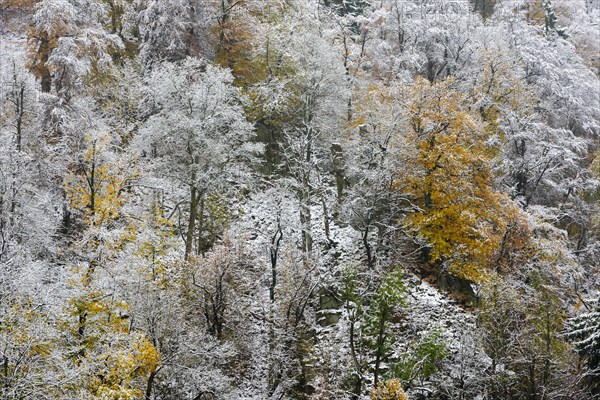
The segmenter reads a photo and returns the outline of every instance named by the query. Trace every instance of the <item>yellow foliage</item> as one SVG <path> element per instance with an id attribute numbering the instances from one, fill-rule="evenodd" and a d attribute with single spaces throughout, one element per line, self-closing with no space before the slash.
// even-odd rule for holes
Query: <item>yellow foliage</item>
<path id="1" fill-rule="evenodd" d="M 144 221 L 147 225 L 148 231 L 144 231 L 138 236 L 134 245 L 136 249 L 135 256 L 146 262 L 140 263 L 140 272 L 145 275 L 152 281 L 156 282 L 163 288 L 168 287 L 173 281 L 170 269 L 173 267 L 172 262 L 168 262 L 166 258 L 173 246 L 173 239 L 175 235 L 173 222 L 168 220 L 165 216 L 162 207 L 155 202 L 151 206 L 150 213 L 145 216 Z"/>
<path id="2" fill-rule="evenodd" d="M 47 323 L 47 316 L 36 308 L 28 299 L 18 298 L 4 298 L 3 301 L 11 301 L 12 303 L 4 312 L 0 321 L 0 336 L 4 336 L 3 340 L 8 339 L 8 343 L 14 348 L 19 349 L 25 353 L 30 357 L 37 357 L 35 356 L 47 357 L 50 353 L 51 348 L 50 343 L 42 338 L 38 337 L 32 332 L 32 328 L 37 324 Z"/>
<path id="3" fill-rule="evenodd" d="M 44 385 L 48 380 L 48 367 L 52 361 L 52 355 L 54 348 L 52 340 L 52 319 L 42 305 L 25 295 L 17 294 L 12 291 L 2 291 L 1 296 L 2 300 L 0 306 L 0 337 L 2 360 L 0 371 L 0 398 L 4 399 L 29 398 L 28 393 L 33 393 L 32 389 Z M 52 393 L 51 389 L 46 393 Z"/>
<path id="4" fill-rule="evenodd" d="M 129 338 L 124 348 L 117 350 L 113 348 L 108 348 L 106 352 L 99 357 L 102 362 L 103 368 L 93 377 L 90 391 L 96 398 L 111 400 L 131 400 L 139 398 L 144 393 L 140 390 L 141 385 L 135 385 L 135 379 L 145 377 L 154 372 L 159 365 L 159 355 L 155 348 L 146 337 L 140 334 L 136 334 Z"/>
<path id="5" fill-rule="evenodd" d="M 65 191 L 70 202 L 72 208 L 80 210 L 84 213 L 86 223 L 93 225 L 100 225 L 106 222 L 117 219 L 120 215 L 120 210 L 124 200 L 124 191 L 127 183 L 137 176 L 137 172 L 131 169 L 129 165 L 123 165 L 117 161 L 109 160 L 107 156 L 110 143 L 110 137 L 107 133 L 96 137 L 87 136 L 86 140 L 87 146 L 78 169 L 69 175 L 65 184 Z"/>
<path id="6" fill-rule="evenodd" d="M 480 116 L 486 123 L 485 127 L 489 134 L 497 134 L 502 138 L 505 134 L 500 130 L 498 122 L 504 112 L 509 112 L 522 117 L 530 116 L 533 112 L 538 100 L 535 94 L 515 72 L 519 67 L 516 61 L 507 56 L 509 49 L 496 48 L 492 49 L 484 49 L 482 53 L 482 67 L 473 88 L 473 96 L 479 107 Z"/>
<path id="7" fill-rule="evenodd" d="M 69 301 L 68 314 L 70 318 L 62 323 L 62 329 L 69 334 L 65 344 L 70 351 L 65 353 L 77 363 L 85 362 L 90 368 L 89 373 L 81 376 L 79 381 L 73 384 L 73 389 L 85 390 L 89 399 L 108 399 L 112 400 L 137 399 L 141 397 L 147 377 L 157 369 L 160 363 L 160 357 L 157 350 L 146 336 L 141 332 L 135 332 L 130 329 L 130 322 L 128 314 L 129 306 L 124 302 L 93 288 L 89 268 L 81 280 L 73 282 L 84 292 Z"/>
<path id="8" fill-rule="evenodd" d="M 267 21 L 275 25 L 284 7 L 276 2 L 265 3 L 254 1 L 230 2 L 231 6 L 223 5 L 228 11 L 221 9 L 222 13 L 212 30 L 217 37 L 216 50 L 216 63 L 225 68 L 230 68 L 235 79 L 234 84 L 241 87 L 248 88 L 257 83 L 266 81 L 275 76 L 282 76 L 289 77 L 293 75 L 291 70 L 285 71 L 289 66 L 284 53 L 273 46 L 268 36 L 256 36 L 256 26 L 263 21 Z"/>
<path id="9" fill-rule="evenodd" d="M 69 316 L 78 318 L 74 321 L 66 323 L 70 332 L 79 339 L 82 346 L 90 349 L 108 333 L 123 333 L 125 334 L 129 332 L 129 323 L 127 319 L 122 318 L 120 314 L 128 309 L 128 305 L 122 302 L 113 300 L 111 296 L 108 296 L 97 290 L 86 290 L 86 292 L 80 296 L 75 297 L 69 300 Z"/>
<path id="10" fill-rule="evenodd" d="M 379 382 L 376 388 L 373 388 L 370 393 L 370 400 L 408 400 L 408 396 L 404 391 L 398 379 L 391 379 L 384 382 Z"/>
<path id="11" fill-rule="evenodd" d="M 393 97 L 389 92 L 389 88 L 373 83 L 363 90 L 356 90 L 353 94 L 352 115 L 348 125 L 348 129 L 355 129 L 365 124 L 378 125 L 392 124 L 394 111 L 393 108 Z M 386 130 L 390 126 L 386 126 L 381 129 Z"/>
<path id="12" fill-rule="evenodd" d="M 488 270 L 496 266 L 508 229 L 518 223 L 522 226 L 519 209 L 507 196 L 493 189 L 493 178 L 490 161 L 496 149 L 486 145 L 487 133 L 486 127 L 479 117 L 465 106 L 465 96 L 452 88 L 453 79 L 432 85 L 420 78 L 409 92 L 411 100 L 408 106 L 409 125 L 404 138 L 407 144 L 404 153 L 406 165 L 415 166 L 402 172 L 396 183 L 397 188 L 413 196 L 420 210 L 407 216 L 408 224 L 431 245 L 430 260 L 436 262 L 445 262 L 452 274 L 476 282 L 486 280 Z"/>

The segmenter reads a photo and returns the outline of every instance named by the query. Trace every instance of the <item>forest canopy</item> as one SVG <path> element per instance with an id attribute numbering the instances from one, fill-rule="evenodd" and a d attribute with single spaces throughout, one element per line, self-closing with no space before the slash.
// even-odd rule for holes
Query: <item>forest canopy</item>
<path id="1" fill-rule="evenodd" d="M 458 399 L 588 400 L 600 397 L 600 0 L 0 0 L 0 399 L 106 400 L 331 399 L 363 400 Z"/>

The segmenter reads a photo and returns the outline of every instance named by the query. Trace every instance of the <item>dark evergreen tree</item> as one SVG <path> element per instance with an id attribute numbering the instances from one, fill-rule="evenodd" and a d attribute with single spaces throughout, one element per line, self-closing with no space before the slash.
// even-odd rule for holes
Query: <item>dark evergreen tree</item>
<path id="1" fill-rule="evenodd" d="M 343 16 L 348 15 L 358 15 L 362 14 L 365 9 L 368 5 L 368 0 L 324 0 L 325 5 L 335 9 Z"/>
<path id="2" fill-rule="evenodd" d="M 558 19 L 551 1 L 547 1 L 544 5 L 544 12 L 545 32 L 546 36 L 550 36 L 556 34 L 560 37 L 564 39 L 569 38 L 565 30 L 557 27 L 556 24 Z"/>
<path id="3" fill-rule="evenodd" d="M 571 319 L 569 332 L 566 337 L 573 341 L 578 353 L 586 362 L 587 366 L 587 370 L 585 374 L 585 381 L 592 391 L 594 395 L 600 395 L 600 301 L 596 300 L 594 306 L 587 312 Z"/>

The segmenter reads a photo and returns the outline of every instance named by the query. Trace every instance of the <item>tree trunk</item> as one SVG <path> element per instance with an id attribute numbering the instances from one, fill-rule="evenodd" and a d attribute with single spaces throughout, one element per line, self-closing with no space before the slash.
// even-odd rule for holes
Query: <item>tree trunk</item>
<path id="1" fill-rule="evenodd" d="M 186 236 L 185 241 L 185 251 L 184 260 L 187 261 L 192 253 L 193 249 L 194 234 L 196 218 L 197 218 L 197 188 L 192 185 L 190 193 L 190 211 L 189 216 Z"/>
<path id="2" fill-rule="evenodd" d="M 149 376 L 147 383 L 144 400 L 151 400 L 151 396 L 153 388 L 155 376 L 156 376 L 156 371 L 152 371 Z"/>
<path id="3" fill-rule="evenodd" d="M 356 381 L 354 387 L 354 391 L 352 395 L 352 400 L 357 400 L 360 396 L 362 389 L 362 373 L 360 364 L 357 356 L 355 344 L 355 322 L 354 317 L 350 322 L 350 330 L 349 334 L 350 338 L 350 347 L 352 359 L 355 366 L 356 372 Z"/>
<path id="4" fill-rule="evenodd" d="M 320 197 L 323 210 L 323 214 L 324 230 L 326 238 L 330 249 L 333 244 L 333 241 L 330 236 L 330 235 L 329 212 L 327 206 L 324 195 L 321 193 Z"/>
<path id="5" fill-rule="evenodd" d="M 281 241 L 283 236 L 282 232 L 280 219 L 278 217 L 277 230 L 273 236 L 271 242 L 270 254 L 271 268 L 271 284 L 269 289 L 270 295 L 270 300 L 272 304 L 275 300 L 275 290 L 277 282 L 277 263 L 279 250 Z"/>
<path id="6" fill-rule="evenodd" d="M 62 217 L 61 226 L 59 231 L 61 234 L 66 236 L 69 233 L 71 225 L 71 213 L 69 209 L 69 204 L 64 187 L 62 193 L 63 194 L 63 198 Z"/>
<path id="7" fill-rule="evenodd" d="M 537 391 L 535 375 L 535 366 L 536 360 L 535 358 L 530 362 L 529 367 L 529 379 L 528 396 L 529 400 L 536 400 L 536 393 Z"/>
<path id="8" fill-rule="evenodd" d="M 369 230 L 369 226 L 368 224 L 363 232 L 362 238 L 367 258 L 367 264 L 370 269 L 373 266 L 374 262 L 374 258 L 372 254 L 372 250 L 371 246 L 368 241 Z"/>
<path id="9" fill-rule="evenodd" d="M 336 180 L 337 193 L 337 197 L 338 203 L 342 203 L 343 194 L 345 186 L 345 182 L 344 171 L 345 173 L 344 163 L 343 150 L 340 144 L 335 143 L 331 145 L 331 149 L 333 164 Z"/>
<path id="10" fill-rule="evenodd" d="M 197 254 L 204 257 L 205 251 L 208 249 L 205 247 L 208 247 L 206 243 L 204 243 L 202 238 L 204 229 L 204 214 L 205 200 L 203 195 L 200 195 L 198 201 L 199 199 L 199 209 L 197 212 L 198 226 L 197 249 Z"/>
<path id="11" fill-rule="evenodd" d="M 378 382 L 379 378 L 380 369 L 380 365 L 383 357 L 385 336 L 385 322 L 382 320 L 380 323 L 377 339 L 376 357 L 375 361 L 374 376 L 374 386 L 376 386 Z"/>
<path id="12" fill-rule="evenodd" d="M 301 174 L 302 187 L 300 190 L 300 196 L 301 202 L 300 209 L 300 216 L 302 227 L 302 238 L 303 250 L 305 254 L 312 253 L 313 242 L 312 233 L 312 219 L 310 205 L 311 187 L 312 153 L 313 130 L 311 127 L 313 116 L 311 110 L 311 104 L 306 104 L 305 113 L 306 111 L 305 120 L 306 128 L 305 132 L 306 136 L 306 147 L 304 157 L 305 166 L 302 167 Z"/>
<path id="13" fill-rule="evenodd" d="M 25 87 L 23 83 L 21 83 L 21 87 L 15 97 L 16 127 L 16 149 L 19 153 L 22 149 L 22 128 L 24 113 L 24 95 Z M 16 83 L 16 76 L 15 78 L 15 85 Z"/>
<path id="14" fill-rule="evenodd" d="M 308 254 L 312 252 L 313 245 L 312 230 L 311 223 L 312 225 L 312 219 L 310 207 L 310 190 L 306 187 L 300 190 L 301 203 L 300 206 L 300 218 L 302 229 L 302 249 L 305 254 Z"/>
<path id="15" fill-rule="evenodd" d="M 51 50 L 50 39 L 46 33 L 41 33 L 39 40 L 39 44 L 37 54 L 39 54 L 39 60 L 36 60 L 34 67 L 35 69 L 34 75 L 35 74 L 40 78 L 41 88 L 42 93 L 50 93 L 52 84 L 52 76 L 50 71 L 47 65 Z"/>

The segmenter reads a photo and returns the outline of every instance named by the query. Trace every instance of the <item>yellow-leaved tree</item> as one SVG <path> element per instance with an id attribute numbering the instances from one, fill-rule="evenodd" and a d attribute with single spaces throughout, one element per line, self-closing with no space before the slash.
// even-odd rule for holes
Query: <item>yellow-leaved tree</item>
<path id="1" fill-rule="evenodd" d="M 3 287 L 0 291 L 1 302 L 0 307 L 0 358 L 2 362 L 0 369 L 0 398 L 9 400 L 23 398 L 42 398 L 41 393 L 47 393 L 49 398 L 54 395 L 53 386 L 57 384 L 56 379 L 49 367 L 57 364 L 53 358 L 52 345 L 52 325 L 48 313 L 43 310 L 41 305 L 35 303 L 27 296 L 11 293 Z"/>
<path id="2" fill-rule="evenodd" d="M 378 386 L 371 390 L 370 395 L 371 400 L 408 400 L 408 397 L 402 387 L 398 379 L 391 379 L 384 382 L 379 382 Z"/>
<path id="3" fill-rule="evenodd" d="M 407 91 L 408 101 L 404 123 L 402 161 L 407 167 L 399 173 L 396 186 L 414 200 L 417 210 L 407 215 L 406 222 L 414 234 L 426 242 L 429 261 L 443 263 L 453 275 L 475 282 L 480 282 L 486 279 L 488 271 L 503 266 L 507 248 L 521 240 L 527 229 L 521 211 L 506 195 L 494 190 L 491 163 L 497 149 L 488 142 L 490 129 L 486 127 L 479 114 L 468 107 L 466 96 L 453 87 L 454 80 L 450 79 L 432 84 L 420 77 Z"/>
<path id="4" fill-rule="evenodd" d="M 89 135 L 85 138 L 86 148 L 76 169 L 69 175 L 65 184 L 65 191 L 70 201 L 70 206 L 74 209 L 80 210 L 84 215 L 84 219 L 87 224 L 98 226 L 115 219 L 119 217 L 120 209 L 123 204 L 126 185 L 137 176 L 135 169 L 131 167 L 125 157 L 118 157 L 110 151 L 111 143 L 110 135 L 105 134 Z"/>
<path id="5" fill-rule="evenodd" d="M 73 290 L 77 292 L 69 301 L 67 307 L 67 316 L 61 323 L 64 341 L 63 345 L 65 358 L 78 370 L 78 377 L 66 384 L 62 390 L 79 398 L 121 400 L 140 399 L 147 390 L 148 383 L 160 364 L 160 356 L 151 341 L 143 332 L 131 330 L 128 304 L 120 300 L 113 293 L 107 293 L 96 286 L 91 277 L 98 265 L 93 261 L 80 275 L 79 279 L 75 279 L 71 282 Z"/>
<path id="6" fill-rule="evenodd" d="M 76 250 L 89 257 L 82 258 L 71 280 L 71 294 L 66 305 L 66 316 L 59 325 L 63 339 L 60 345 L 64 350 L 64 359 L 71 364 L 78 373 L 76 378 L 71 379 L 60 389 L 74 398 L 124 400 L 142 398 L 148 391 L 160 362 L 159 352 L 144 330 L 132 328 L 130 306 L 118 296 L 119 289 L 106 277 L 114 274 L 119 265 L 118 253 L 122 251 L 127 244 L 135 242 L 139 227 L 122 215 L 122 207 L 126 199 L 127 187 L 131 181 L 137 177 L 137 172 L 127 154 L 119 150 L 108 133 L 96 133 L 86 136 L 78 163 L 74 165 L 65 183 L 65 191 L 71 208 L 80 212 L 86 227 Z"/>

